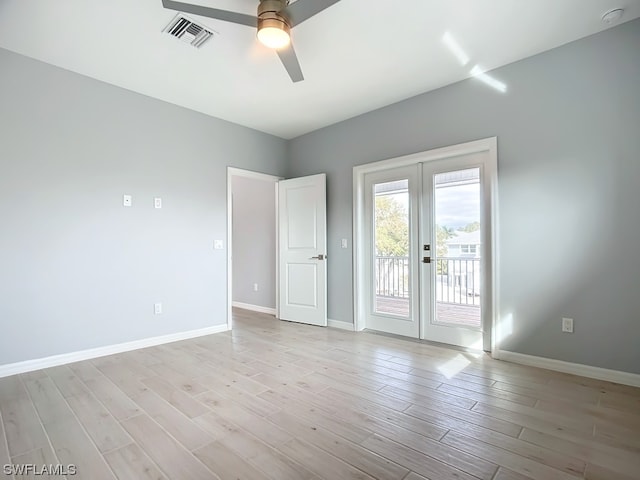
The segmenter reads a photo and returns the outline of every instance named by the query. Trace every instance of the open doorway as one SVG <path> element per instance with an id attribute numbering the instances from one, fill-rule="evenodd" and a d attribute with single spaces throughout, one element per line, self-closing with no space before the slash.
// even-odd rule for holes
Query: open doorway
<path id="1" fill-rule="evenodd" d="M 277 264 L 278 233 L 277 228 L 277 182 L 282 178 L 270 175 L 229 167 L 228 172 L 228 228 L 228 327 L 232 328 L 232 306 L 277 316 L 277 287 L 278 283 Z"/>

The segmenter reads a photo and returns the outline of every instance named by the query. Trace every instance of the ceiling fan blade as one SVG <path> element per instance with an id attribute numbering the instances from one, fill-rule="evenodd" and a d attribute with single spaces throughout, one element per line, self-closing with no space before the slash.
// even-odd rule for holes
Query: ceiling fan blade
<path id="1" fill-rule="evenodd" d="M 290 43 L 287 47 L 277 50 L 277 53 L 280 59 L 288 73 L 291 79 L 295 83 L 304 80 L 303 74 L 292 44 Z"/>
<path id="2" fill-rule="evenodd" d="M 339 0 L 297 0 L 296 2 L 292 3 L 284 9 L 284 13 L 290 20 L 292 26 L 297 25 L 307 20 L 313 16 L 338 2 Z"/>
<path id="3" fill-rule="evenodd" d="M 162 0 L 164 8 L 197 15 L 252 27 L 257 27 L 257 17 L 250 15 L 191 4 L 169 0 Z"/>

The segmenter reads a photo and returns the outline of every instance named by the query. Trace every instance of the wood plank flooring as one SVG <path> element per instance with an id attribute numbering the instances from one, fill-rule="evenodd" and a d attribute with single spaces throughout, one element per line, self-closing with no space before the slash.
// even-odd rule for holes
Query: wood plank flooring
<path id="1" fill-rule="evenodd" d="M 41 476 L 5 475 L 4 464 L 76 464 L 74 479 L 230 479 L 317 480 L 321 479 L 488 480 L 562 479 L 625 480 L 640 478 L 640 389 L 496 361 L 488 357 L 370 333 L 356 333 L 282 322 L 263 314 L 234 310 L 234 331 L 0 379 L 0 478 L 66 478 L 61 475 Z"/>

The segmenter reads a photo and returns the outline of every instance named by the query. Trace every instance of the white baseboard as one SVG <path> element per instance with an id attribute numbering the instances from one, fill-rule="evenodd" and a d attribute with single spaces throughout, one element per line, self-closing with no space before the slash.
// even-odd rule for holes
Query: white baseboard
<path id="1" fill-rule="evenodd" d="M 328 326 L 333 328 L 344 329 L 342 330 L 354 331 L 354 324 L 349 322 L 342 321 L 330 319 L 328 319 Z"/>
<path id="2" fill-rule="evenodd" d="M 74 352 L 51 356 L 43 358 L 30 360 L 4 365 L 0 365 L 0 378 L 32 371 L 100 357 L 144 348 L 212 334 L 224 332 L 229 330 L 227 324 L 224 324 L 200 329 L 143 339 L 112 345 Z"/>
<path id="3" fill-rule="evenodd" d="M 234 301 L 231 306 L 244 309 L 261 313 L 270 314 L 276 316 L 276 309 L 274 308 L 255 305 L 239 302 Z"/>
<path id="4" fill-rule="evenodd" d="M 574 363 L 553 359 L 529 355 L 503 350 L 499 350 L 495 358 L 506 361 L 570 374 L 636 387 L 640 387 L 640 374 L 613 370 L 581 364 Z"/>

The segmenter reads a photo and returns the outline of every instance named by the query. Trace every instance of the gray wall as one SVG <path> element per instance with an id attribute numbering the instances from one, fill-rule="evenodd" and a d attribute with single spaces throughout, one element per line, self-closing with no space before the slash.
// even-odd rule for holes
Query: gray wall
<path id="1" fill-rule="evenodd" d="M 339 249 L 340 237 L 352 238 L 352 166 L 491 136 L 499 137 L 499 204 L 500 308 L 503 318 L 512 318 L 512 334 L 504 340 L 502 349 L 640 374 L 640 306 L 640 256 L 637 252 L 640 235 L 640 86 L 640 20 L 635 21 L 496 70 L 490 73 L 509 86 L 505 95 L 473 79 L 428 93 L 294 139 L 289 144 L 290 176 L 298 176 L 324 172 L 328 173 L 329 318 L 353 322 L 351 250 Z M 563 315 L 575 318 L 575 334 L 562 334 L 560 326 Z"/>
<path id="2" fill-rule="evenodd" d="M 226 250 L 213 250 L 213 239 L 226 239 L 226 165 L 281 175 L 286 167 L 286 141 L 112 86 L 0 49 L 0 246 L 0 365 L 149 337 L 225 324 L 226 320 Z M 133 208 L 122 207 L 122 194 L 133 194 Z M 164 315 L 153 316 L 153 303 L 163 302 Z M 153 196 L 163 197 L 163 209 L 153 209 Z"/>
<path id="3" fill-rule="evenodd" d="M 276 308 L 276 226 L 275 197 L 275 182 L 239 176 L 234 176 L 232 180 L 233 206 L 233 301 L 264 307 Z M 258 283 L 258 291 L 254 291 L 253 286 Z"/>
<path id="4" fill-rule="evenodd" d="M 108 85 L 0 49 L 0 259 L 0 365 L 137 339 L 224 324 L 226 318 L 226 252 L 212 250 L 213 239 L 226 239 L 226 165 L 290 177 L 324 172 L 328 173 L 329 318 L 352 322 L 352 166 L 490 136 L 499 138 L 500 312 L 512 321 L 512 332 L 502 346 L 508 350 L 625 371 L 640 373 L 640 324 L 639 239 L 640 126 L 640 21 L 636 21 L 494 71 L 492 75 L 509 85 L 504 95 L 475 80 L 465 81 L 311 133 L 288 142 Z M 575 317 L 575 334 L 560 334 L 560 317 Z M 123 193 L 134 195 L 134 207 L 122 208 Z M 165 314 L 153 316 L 153 303 L 163 302 Z M 163 197 L 164 209 L 153 210 L 153 196 Z M 340 249 L 340 238 L 349 238 L 349 249 Z"/>

